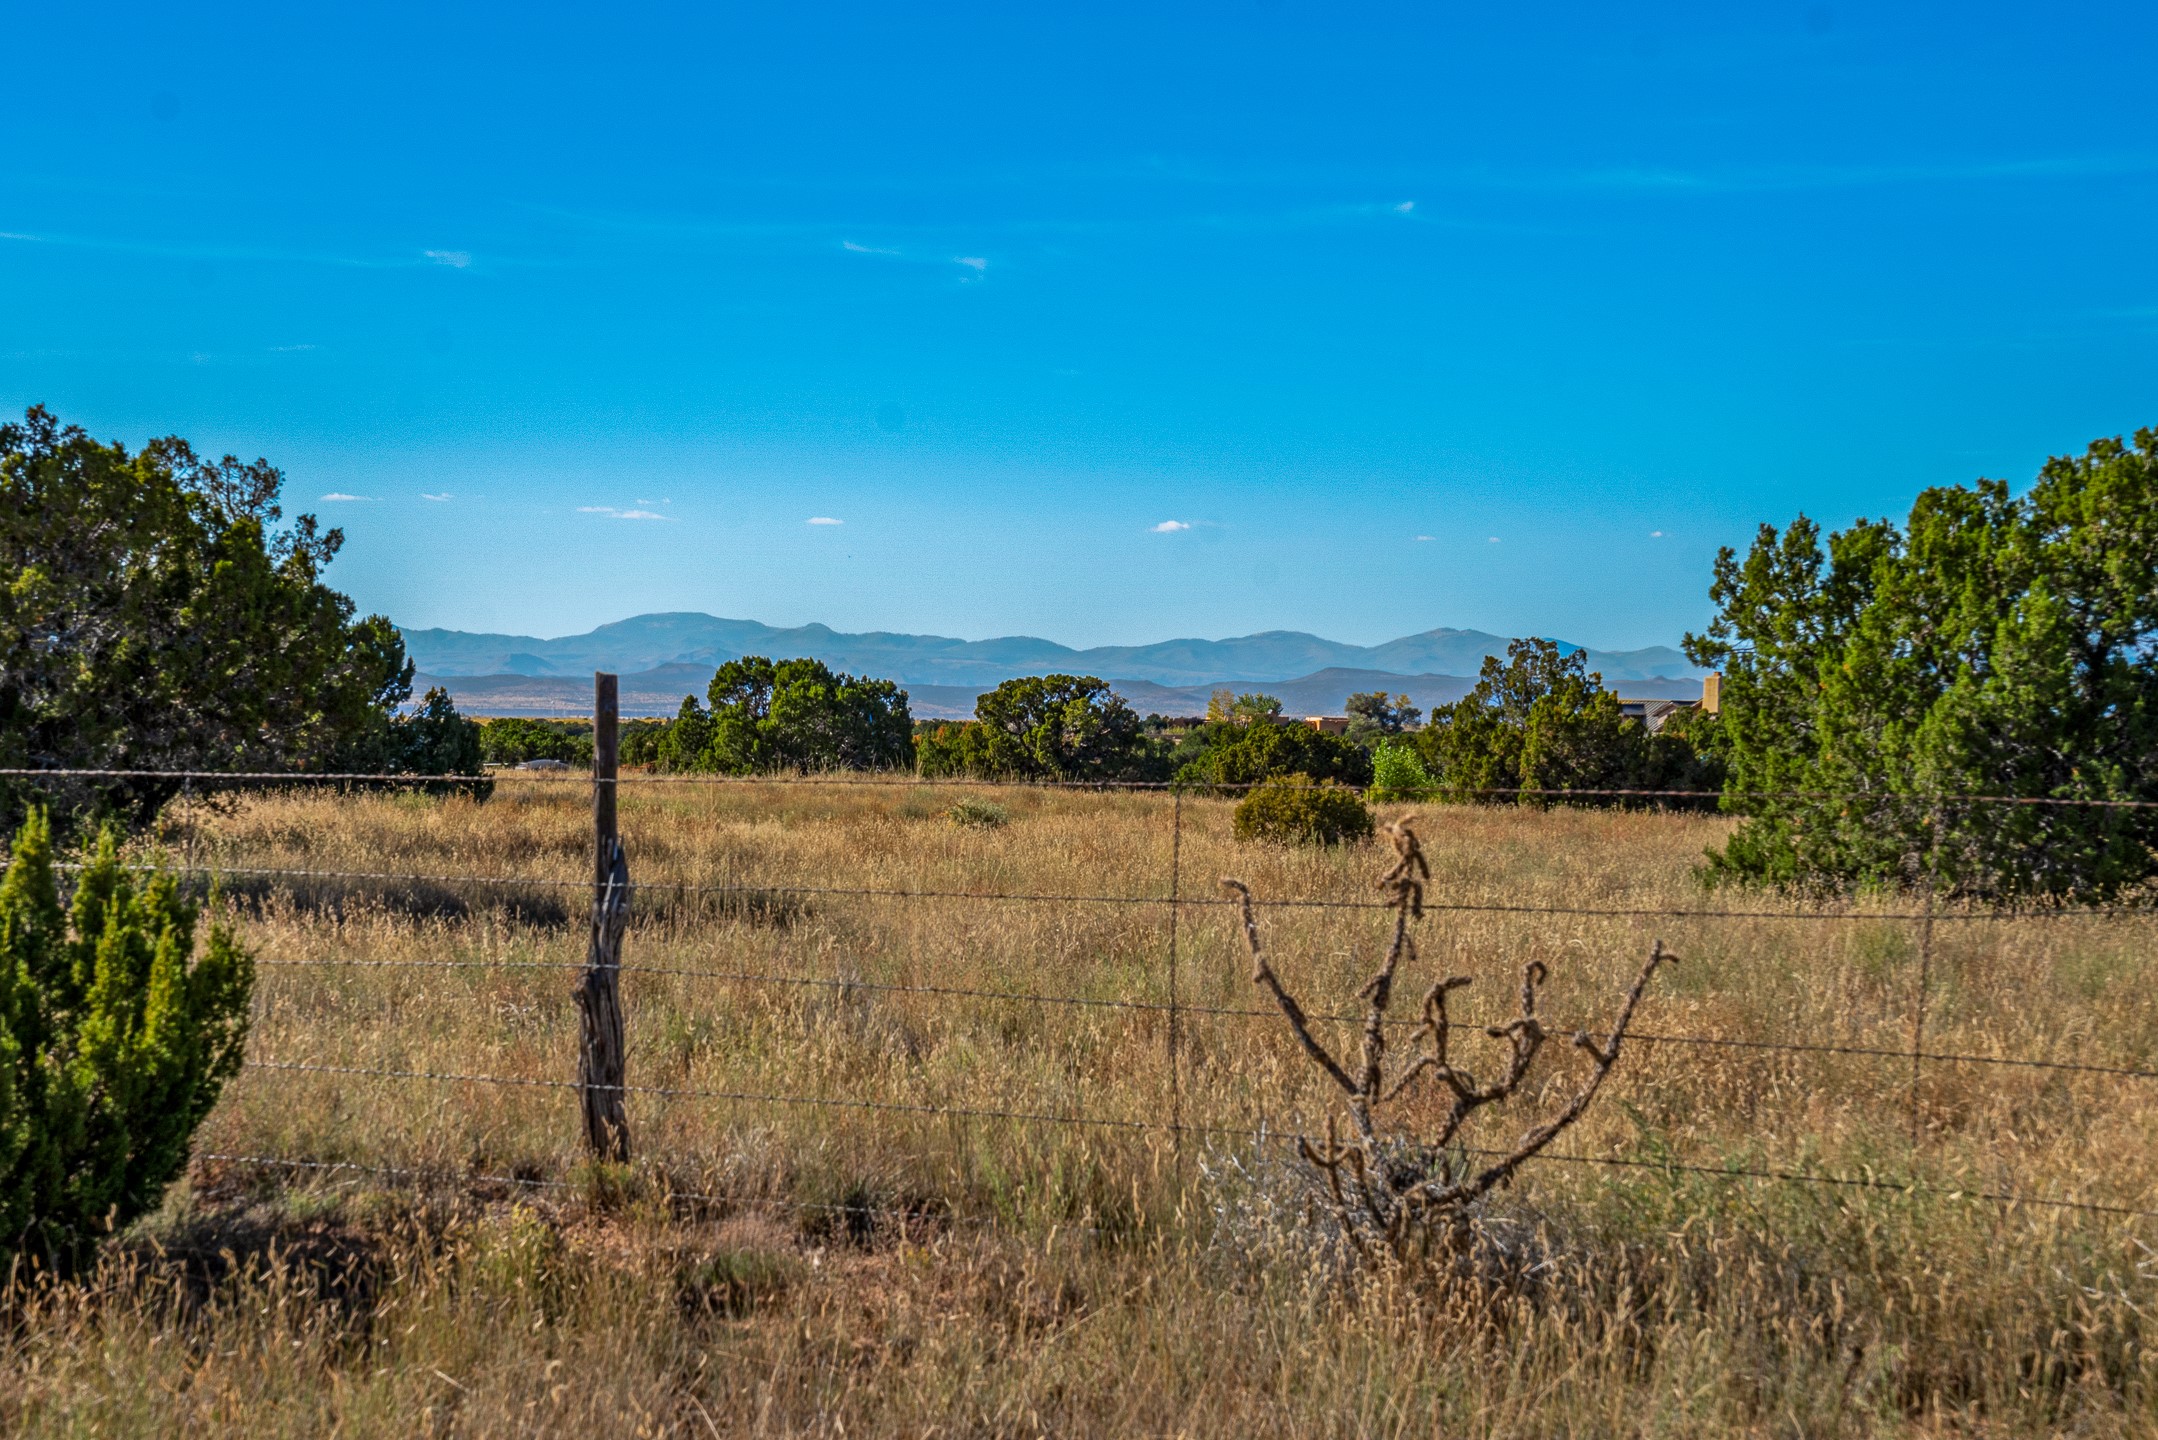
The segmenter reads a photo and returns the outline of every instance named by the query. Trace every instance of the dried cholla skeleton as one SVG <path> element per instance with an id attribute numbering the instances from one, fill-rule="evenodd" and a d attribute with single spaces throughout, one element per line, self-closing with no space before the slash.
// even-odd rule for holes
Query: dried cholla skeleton
<path id="1" fill-rule="evenodd" d="M 1591 1071 L 1563 1108 L 1503 1152 L 1472 1152 L 1456 1142 L 1465 1123 L 1481 1108 L 1509 1100 L 1523 1087 L 1548 1034 L 1537 1012 L 1538 993 L 1549 973 L 1539 960 L 1524 966 L 1517 1017 L 1484 1033 L 1508 1046 L 1501 1075 L 1481 1084 L 1451 1056 L 1448 995 L 1472 981 L 1458 975 L 1433 982 L 1423 999 L 1422 1018 L 1410 1042 L 1411 1061 L 1389 1080 L 1386 1071 L 1388 1012 L 1398 971 L 1417 957 L 1409 923 L 1421 918 L 1429 869 L 1407 816 L 1384 828 L 1397 857 L 1378 887 L 1395 911 L 1392 940 L 1377 972 L 1359 994 L 1367 1003 L 1360 1059 L 1353 1073 L 1313 1035 L 1306 1012 L 1283 985 L 1264 952 L 1249 890 L 1241 881 L 1225 878 L 1221 884 L 1241 899 L 1244 932 L 1253 961 L 1253 982 L 1273 995 L 1301 1047 L 1342 1091 L 1355 1134 L 1343 1142 L 1331 1113 L 1322 1147 L 1300 1137 L 1299 1148 L 1320 1179 L 1342 1230 L 1360 1254 L 1381 1243 L 1398 1258 L 1433 1234 L 1458 1235 L 1478 1201 L 1581 1117 L 1619 1058 L 1621 1044 L 1649 981 L 1661 964 L 1675 960 L 1657 941 L 1602 1043 L 1583 1031 L 1572 1042 L 1590 1057 Z M 1446 1087 L 1453 1099 L 1434 1136 L 1391 1141 L 1382 1135 L 1375 1112 L 1409 1094 L 1419 1082 Z M 1497 1156 L 1478 1169 L 1471 1155 Z"/>

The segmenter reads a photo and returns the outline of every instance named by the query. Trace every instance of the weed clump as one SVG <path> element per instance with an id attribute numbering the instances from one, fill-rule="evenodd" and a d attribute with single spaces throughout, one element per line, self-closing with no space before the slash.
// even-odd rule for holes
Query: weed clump
<path id="1" fill-rule="evenodd" d="M 961 827 L 991 829 L 1000 828 L 1009 822 L 1010 816 L 1006 808 L 993 802 L 968 797 L 951 805 L 945 814 L 952 823 Z"/>
<path id="2" fill-rule="evenodd" d="M 1370 839 L 1375 828 L 1372 814 L 1355 791 L 1329 782 L 1316 784 L 1308 775 L 1297 774 L 1270 780 L 1258 785 L 1238 804 L 1233 817 L 1233 832 L 1238 840 L 1280 844 L 1333 845 Z"/>

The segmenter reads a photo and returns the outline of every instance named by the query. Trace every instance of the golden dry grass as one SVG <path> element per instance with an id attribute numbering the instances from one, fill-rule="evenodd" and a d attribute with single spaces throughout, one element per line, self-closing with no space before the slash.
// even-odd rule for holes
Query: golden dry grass
<path id="1" fill-rule="evenodd" d="M 2158 1432 L 2158 1221 L 1971 1198 L 1994 1191 L 2158 1210 L 2158 1080 L 1933 1060 L 1913 1087 L 1909 1050 L 1920 946 L 1895 897 L 1825 921 L 1771 897 L 1702 893 L 1690 868 L 1726 823 L 1709 816 L 1439 808 L 1421 819 L 1438 905 L 1764 912 L 1745 919 L 1438 909 L 1421 926 L 1425 966 L 1475 975 L 1463 1016 L 1498 1016 L 1525 962 L 1550 966 L 1549 1014 L 1595 1025 L 1658 937 L 1678 953 L 1636 1021 L 1641 1032 L 1891 1050 L 1891 1056 L 1653 1042 L 1633 1046 L 1565 1152 L 1649 1165 L 1534 1164 L 1493 1212 L 1537 1269 L 1496 1288 L 1425 1272 L 1340 1284 L 1283 1214 L 1283 1179 L 1249 1135 L 1318 1125 L 1328 1098 L 1276 1015 L 1191 1013 L 1257 1007 L 1228 909 L 1187 903 L 1178 913 L 1183 1050 L 1174 1103 L 1166 1064 L 1169 907 L 1160 904 L 850 896 L 819 889 L 1166 897 L 1173 803 L 1166 795 L 749 784 L 624 786 L 622 826 L 639 895 L 624 984 L 632 1084 L 711 1094 L 631 1097 L 636 1164 L 623 1174 L 581 1167 L 573 1094 L 558 1088 L 258 1070 L 241 1076 L 197 1139 L 200 1151 L 412 1167 L 407 1179 L 209 1162 L 101 1276 L 29 1299 L 0 1375 L 0 1424 L 23 1433 L 584 1433 L 602 1420 L 635 1433 L 1688 1434 Z M 515 780 L 488 801 L 294 795 L 260 798 L 168 842 L 220 865 L 262 968 L 251 1054 L 258 1060 L 557 1081 L 573 1075 L 579 891 L 252 876 L 256 868 L 581 880 L 588 864 L 589 801 L 580 786 Z M 1933 931 L 1927 1049 L 2158 1069 L 2150 918 L 1943 919 Z M 1380 854 L 1240 847 L 1225 802 L 1184 799 L 1179 872 L 1185 900 L 1214 902 L 1219 875 L 1242 877 L 1262 899 L 1368 900 Z M 1381 912 L 1278 907 L 1261 915 L 1278 969 L 1311 1009 L 1349 1011 L 1387 924 Z M 1921 1187 L 1868 1189 L 1724 1178 L 1676 1166 L 1796 1169 Z M 892 985 L 1151 1004 L 1131 1008 L 894 991 Z M 1564 1094 L 1578 1060 L 1554 1045 L 1541 1099 Z M 1126 1121 L 1112 1128 L 932 1112 L 954 1110 Z M 1000 823 L 954 823 L 962 797 L 997 807 Z M 1532 1117 L 1514 1113 L 1471 1142 L 1503 1144 Z"/>

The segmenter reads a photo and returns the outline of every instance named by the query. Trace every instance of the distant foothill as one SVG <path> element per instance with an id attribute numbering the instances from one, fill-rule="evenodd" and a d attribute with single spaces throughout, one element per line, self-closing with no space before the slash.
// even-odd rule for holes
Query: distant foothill
<path id="1" fill-rule="evenodd" d="M 542 716 L 582 713 L 593 670 L 620 674 L 625 715 L 672 716 L 683 694 L 702 691 L 719 665 L 751 655 L 809 657 L 840 671 L 890 678 L 907 692 L 915 719 L 971 718 L 978 699 L 1008 679 L 1055 674 L 1103 676 L 1135 709 L 1166 714 L 1201 714 L 1216 686 L 1263 686 L 1297 714 L 1341 714 L 1348 695 L 1378 689 L 1406 693 L 1423 709 L 1457 702 L 1471 690 L 1484 659 L 1505 656 L 1510 638 L 1468 629 L 1435 629 L 1369 647 L 1296 632 L 1269 632 L 1221 640 L 1177 639 L 1144 646 L 1107 646 L 1081 650 L 1026 636 L 970 641 L 930 635 L 842 633 L 821 625 L 785 628 L 694 613 L 646 614 L 559 639 L 422 629 L 401 630 L 422 685 L 442 685 L 469 714 Z M 1670 646 L 1607 653 L 1555 640 L 1561 653 L 1581 652 L 1588 666 L 1633 699 L 1695 699 L 1703 672 Z"/>

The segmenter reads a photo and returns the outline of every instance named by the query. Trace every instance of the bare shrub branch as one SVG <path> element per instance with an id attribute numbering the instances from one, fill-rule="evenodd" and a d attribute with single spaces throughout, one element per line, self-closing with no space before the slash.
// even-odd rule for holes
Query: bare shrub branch
<path id="1" fill-rule="evenodd" d="M 1313 1033 L 1307 1013 L 1282 982 L 1266 955 L 1248 885 L 1225 877 L 1223 888 L 1238 898 L 1255 984 L 1271 994 L 1304 1052 L 1341 1088 L 1354 1134 L 1344 1141 L 1330 1111 L 1322 1144 L 1300 1138 L 1298 1148 L 1319 1179 L 1343 1232 L 1360 1255 L 1379 1245 L 1398 1258 L 1436 1234 L 1456 1234 L 1481 1200 L 1582 1117 L 1616 1063 L 1634 1014 L 1657 968 L 1676 959 L 1656 941 L 1602 1041 L 1583 1031 L 1571 1037 L 1592 1068 L 1563 1107 L 1501 1151 L 1471 1149 L 1459 1139 L 1477 1111 L 1512 1100 L 1527 1083 L 1549 1034 L 1537 1008 L 1548 969 L 1532 960 L 1522 970 L 1515 1018 L 1484 1029 L 1485 1036 L 1504 1045 L 1491 1079 L 1482 1082 L 1452 1054 L 1449 995 L 1473 982 L 1467 975 L 1436 978 L 1425 992 L 1404 1063 L 1387 1075 L 1387 1029 L 1396 980 L 1418 957 L 1410 925 L 1421 918 L 1429 870 L 1410 820 L 1405 817 L 1384 828 L 1396 857 L 1377 887 L 1393 908 L 1393 934 L 1376 971 L 1358 994 L 1365 1005 L 1361 1050 L 1354 1073 Z M 1384 1128 L 1377 1111 L 1411 1094 L 1420 1084 L 1441 1086 L 1452 1099 L 1441 1121 L 1423 1137 Z M 1472 1156 L 1495 1157 L 1479 1168 Z"/>

